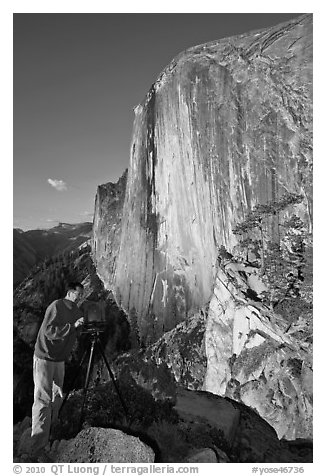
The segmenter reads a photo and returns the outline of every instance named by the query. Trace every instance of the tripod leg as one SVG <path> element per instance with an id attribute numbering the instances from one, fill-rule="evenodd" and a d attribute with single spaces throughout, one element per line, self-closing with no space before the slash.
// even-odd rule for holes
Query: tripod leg
<path id="1" fill-rule="evenodd" d="M 126 406 L 124 402 L 116 382 L 112 371 L 110 367 L 103 348 L 101 343 L 98 337 L 97 338 L 97 342 L 102 356 L 105 363 L 110 376 L 115 388 L 126 416 L 128 419 L 128 411 Z"/>
<path id="2" fill-rule="evenodd" d="M 74 387 L 75 381 L 76 381 L 81 369 L 86 357 L 88 350 L 86 349 L 79 363 L 78 362 L 78 367 L 70 387 L 67 392 L 64 398 L 59 411 L 59 416 L 60 414 L 62 409 L 67 400 L 69 395 L 71 391 Z"/>
<path id="3" fill-rule="evenodd" d="M 86 399 L 87 391 L 89 383 L 91 370 L 93 361 L 95 342 L 93 339 L 90 354 L 87 371 L 85 383 L 83 391 L 83 401 L 81 411 L 79 426 L 79 430 L 80 432 L 82 426 L 84 415 L 84 410 Z"/>

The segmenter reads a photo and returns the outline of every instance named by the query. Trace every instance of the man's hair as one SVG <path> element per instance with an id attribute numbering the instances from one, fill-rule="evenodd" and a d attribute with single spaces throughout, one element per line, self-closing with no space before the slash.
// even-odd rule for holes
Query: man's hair
<path id="1" fill-rule="evenodd" d="M 79 282 L 75 281 L 73 282 L 69 282 L 66 287 L 66 292 L 78 290 L 76 289 L 78 288 L 84 289 L 84 286 Z"/>

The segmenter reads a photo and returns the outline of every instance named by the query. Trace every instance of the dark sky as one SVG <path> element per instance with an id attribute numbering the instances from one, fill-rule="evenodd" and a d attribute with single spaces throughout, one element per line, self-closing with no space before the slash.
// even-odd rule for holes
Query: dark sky
<path id="1" fill-rule="evenodd" d="M 72 223 L 92 220 L 96 189 L 99 184 L 117 180 L 128 166 L 133 119 L 133 107 L 140 103 L 163 68 L 180 52 L 192 46 L 274 25 L 298 16 L 298 13 L 238 14 L 207 13 L 151 14 L 77 13 L 67 14 L 15 13 L 14 18 L 14 154 L 13 162 L 14 180 L 14 226 L 24 229 L 49 228 L 61 221 Z"/>

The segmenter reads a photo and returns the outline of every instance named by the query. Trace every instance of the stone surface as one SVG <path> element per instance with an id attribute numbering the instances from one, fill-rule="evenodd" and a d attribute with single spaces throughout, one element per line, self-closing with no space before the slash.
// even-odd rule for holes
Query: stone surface
<path id="1" fill-rule="evenodd" d="M 231 462 L 229 458 L 225 452 L 224 452 L 220 449 L 216 447 L 214 447 L 214 451 L 216 455 L 217 461 L 219 463 L 229 463 Z"/>
<path id="2" fill-rule="evenodd" d="M 276 430 L 278 437 L 293 440 L 299 438 L 312 439 L 313 398 L 312 359 L 312 323 L 303 316 L 291 324 L 281 315 L 274 312 L 260 301 L 247 299 L 248 290 L 258 291 L 263 289 L 263 283 L 256 268 L 233 260 L 220 260 L 220 266 L 216 279 L 214 291 L 207 307 L 162 336 L 158 341 L 139 354 L 137 367 L 134 355 L 126 356 L 121 360 L 122 366 L 128 367 L 134 379 L 142 386 L 162 397 L 166 394 L 168 387 L 166 378 L 160 386 L 161 377 L 146 381 L 143 375 L 160 376 L 153 369 L 149 372 L 145 370 L 149 363 L 155 367 L 166 364 L 178 385 L 191 390 L 206 390 L 217 395 L 226 396 L 243 403 L 252 408 Z"/>
<path id="3" fill-rule="evenodd" d="M 22 421 L 14 425 L 13 430 L 13 450 L 14 454 L 18 452 L 20 453 L 24 452 L 28 452 L 30 446 L 31 424 L 31 417 L 25 417 Z"/>
<path id="4" fill-rule="evenodd" d="M 273 427 L 262 418 L 252 409 L 243 404 L 232 399 L 226 398 L 204 391 L 193 391 L 181 390 L 177 397 L 176 409 L 183 424 L 187 430 L 196 436 L 195 448 L 200 449 L 201 439 L 210 434 L 211 440 L 210 448 L 218 455 L 221 462 L 263 462 L 267 463 L 278 462 L 312 462 L 312 442 L 297 440 L 297 445 L 292 445 L 285 441 L 280 441 Z"/>
<path id="5" fill-rule="evenodd" d="M 298 215 L 311 227 L 312 175 L 312 15 L 305 15 L 274 27 L 190 48 L 173 60 L 156 81 L 142 104 L 136 108 L 127 185 L 121 223 L 121 243 L 116 256 L 110 258 L 97 247 L 94 253 L 104 284 L 113 290 L 118 302 L 133 319 L 143 343 L 152 342 L 187 318 L 209 300 L 218 265 L 215 260 L 221 244 L 231 251 L 239 240 L 232 230 L 255 205 L 278 199 L 286 192 L 303 194 L 304 200 L 298 207 Z M 104 244 L 108 238 L 101 234 L 101 224 L 95 226 L 96 239 Z M 271 225 L 270 234 L 275 233 L 276 220 Z M 97 215 L 95 223 L 101 222 Z"/>
<path id="6" fill-rule="evenodd" d="M 197 392 L 185 390 L 179 390 L 177 396 L 176 404 L 174 408 L 178 413 L 181 419 L 190 421 L 195 418 L 197 422 L 203 421 L 207 425 L 221 433 L 223 439 L 230 447 L 232 445 L 239 422 L 240 417 L 240 413 L 234 405 L 224 398 L 220 398 L 210 393 Z"/>
<path id="7" fill-rule="evenodd" d="M 185 388 L 192 390 L 201 389 L 205 380 L 207 362 L 206 355 L 205 342 L 206 322 L 207 318 L 205 309 L 192 316 L 187 320 L 179 324 L 172 330 L 166 333 L 156 342 L 149 347 L 147 352 L 158 365 L 163 362 L 165 362 L 177 383 Z"/>
<path id="8" fill-rule="evenodd" d="M 30 426 L 24 430 L 20 436 L 18 443 L 18 445 L 14 446 L 14 456 L 20 458 L 22 462 L 31 462 L 34 457 L 33 445 L 31 436 L 31 432 L 32 428 Z M 47 456 L 50 451 L 50 444 L 48 443 L 46 447 L 42 451 L 44 459 L 42 462 L 46 462 Z"/>
<path id="9" fill-rule="evenodd" d="M 107 183 L 99 186 L 96 193 L 92 243 L 93 256 L 96 264 L 98 276 L 106 275 L 108 271 L 110 275 L 113 275 L 115 267 L 115 262 L 118 252 L 120 244 L 121 228 L 121 220 L 124 201 L 126 184 L 128 174 L 127 169 L 117 183 Z"/>
<path id="10" fill-rule="evenodd" d="M 207 365 L 203 388 L 216 394 L 229 396 L 256 410 L 277 432 L 279 438 L 293 439 L 300 438 L 312 438 L 312 347 L 310 340 L 312 333 L 312 324 L 302 319 L 289 326 L 285 318 L 273 312 L 260 301 L 250 301 L 245 297 L 249 287 L 250 278 L 255 272 L 253 268 L 234 262 L 227 262 L 224 267 L 222 262 L 217 276 L 213 295 L 209 305 L 205 336 Z M 307 335 L 307 341 L 298 330 L 304 330 Z M 255 280 L 260 281 L 257 274 Z"/>
<path id="11" fill-rule="evenodd" d="M 202 389 L 206 373 L 206 352 L 205 347 L 206 311 L 202 310 L 163 335 L 158 341 L 144 349 L 134 350 L 119 356 L 114 363 L 117 375 L 121 375 L 127 369 L 134 381 L 143 388 L 149 391 L 155 399 L 174 399 L 176 385 L 193 390 Z"/>
<path id="12" fill-rule="evenodd" d="M 187 463 L 215 463 L 219 462 L 215 453 L 212 449 L 209 448 L 205 448 L 200 450 L 195 451 L 186 458 L 184 462 Z"/>
<path id="13" fill-rule="evenodd" d="M 254 411 L 242 404 L 232 401 L 240 411 L 241 415 L 235 438 L 231 452 L 231 456 L 236 455 L 237 462 L 262 462 L 271 463 L 312 462 L 312 442 L 302 442 L 298 441 L 298 446 L 296 449 L 286 441 L 280 441 L 274 429 Z"/>
<path id="14" fill-rule="evenodd" d="M 242 403 L 207 392 L 178 389 L 175 405 L 170 403 L 163 408 L 162 402 L 150 401 L 138 386 L 127 402 L 127 408 L 134 410 L 137 398 L 144 401 L 134 425 L 129 423 L 126 433 L 108 428 L 101 428 L 89 423 L 90 419 L 98 419 L 100 425 L 107 425 L 106 414 L 113 409 L 113 416 L 118 416 L 117 408 L 112 409 L 112 402 L 107 391 L 103 393 L 104 400 L 100 403 L 99 389 L 93 389 L 92 396 L 95 406 L 88 401 L 85 429 L 74 435 L 68 436 L 67 432 L 79 422 L 82 392 L 78 403 L 76 399 L 71 404 L 78 409 L 75 413 L 71 407 L 68 412 L 68 427 L 61 421 L 61 434 L 53 437 L 57 439 L 45 449 L 45 459 L 55 462 L 151 462 L 155 461 L 168 463 L 187 462 L 193 457 L 199 462 L 211 462 L 215 453 L 215 462 L 271 462 L 298 463 L 312 461 L 312 443 L 306 440 L 280 441 L 274 429 L 254 411 Z M 15 428 L 16 439 L 19 438 L 19 446 L 14 453 L 15 462 L 32 462 L 29 457 L 30 427 L 30 420 L 26 419 Z M 122 428 L 123 422 L 118 419 L 115 424 Z M 130 390 L 124 389 L 124 398 Z M 140 441 L 137 435 L 142 435 Z M 152 418 L 147 418 L 150 413 Z"/>
<path id="15" fill-rule="evenodd" d="M 57 461 L 63 463 L 97 463 L 101 462 L 128 463 L 150 463 L 155 461 L 155 455 L 152 449 L 137 438 L 126 434 L 119 430 L 99 428 L 88 428 L 83 430 L 72 440 L 67 441 L 66 446 L 57 453 Z"/>
<path id="16" fill-rule="evenodd" d="M 128 368 L 137 383 L 151 392 L 155 398 L 165 398 L 168 392 L 172 399 L 171 380 L 158 371 L 159 367 L 166 364 L 177 384 L 192 390 L 206 390 L 217 395 L 226 396 L 243 403 L 252 408 L 276 430 L 278 437 L 293 440 L 299 438 L 312 439 L 312 391 L 312 324 L 304 316 L 290 325 L 285 318 L 274 312 L 260 301 L 248 300 L 248 290 L 256 291 L 263 290 L 263 283 L 257 268 L 231 260 L 221 260 L 215 283 L 214 291 L 207 307 L 162 336 L 158 341 L 136 355 L 125 355 L 119 359 L 119 368 Z"/>

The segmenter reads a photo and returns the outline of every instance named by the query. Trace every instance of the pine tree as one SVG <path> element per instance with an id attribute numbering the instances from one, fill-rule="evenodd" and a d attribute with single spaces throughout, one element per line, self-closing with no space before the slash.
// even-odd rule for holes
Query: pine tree
<path id="1" fill-rule="evenodd" d="M 280 212 L 287 210 L 287 216 L 289 209 L 303 200 L 302 195 L 287 193 L 277 201 L 270 202 L 265 205 L 258 204 L 247 215 L 245 219 L 234 228 L 233 232 L 240 237 L 240 252 L 244 252 L 247 260 L 254 253 L 257 258 L 256 263 L 259 267 L 261 275 L 269 290 L 262 296 L 272 307 L 288 298 L 295 299 L 300 297 L 305 279 L 306 265 L 305 261 L 307 257 L 306 253 L 307 247 L 311 238 L 303 221 L 294 213 L 280 223 Z M 270 218 L 277 215 L 278 223 L 278 236 L 273 238 L 266 233 Z"/>

